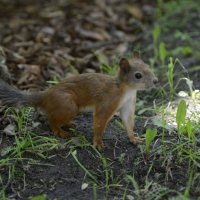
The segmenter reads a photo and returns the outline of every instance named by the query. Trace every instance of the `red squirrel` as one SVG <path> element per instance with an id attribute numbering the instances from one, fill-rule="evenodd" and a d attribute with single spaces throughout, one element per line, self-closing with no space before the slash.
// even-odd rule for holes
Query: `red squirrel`
<path id="1" fill-rule="evenodd" d="M 0 99 L 4 105 L 11 106 L 32 106 L 40 108 L 46 113 L 52 132 L 56 135 L 58 135 L 64 138 L 69 136 L 69 134 L 61 128 L 64 126 L 69 125 L 75 116 L 80 112 L 88 108 L 93 110 L 93 129 L 94 133 L 93 138 L 93 145 L 99 149 L 105 148 L 103 141 L 102 141 L 104 130 L 110 120 L 116 111 L 120 111 L 120 116 L 128 135 L 130 141 L 134 144 L 140 143 L 144 140 L 134 136 L 134 125 L 136 97 L 137 90 L 148 90 L 154 87 L 158 80 L 147 64 L 144 63 L 140 58 L 138 53 L 134 53 L 132 59 L 121 58 L 119 62 L 119 71 L 116 77 L 98 73 L 87 73 L 71 77 L 43 91 L 30 93 L 25 93 L 14 88 L 5 83 L 0 82 Z"/>

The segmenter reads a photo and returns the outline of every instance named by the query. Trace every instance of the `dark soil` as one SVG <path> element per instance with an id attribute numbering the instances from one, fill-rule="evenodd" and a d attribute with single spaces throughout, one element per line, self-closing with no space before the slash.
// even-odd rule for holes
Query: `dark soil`
<path id="1" fill-rule="evenodd" d="M 81 186 L 84 181 L 85 173 L 79 166 L 71 155 L 69 155 L 70 147 L 66 147 L 62 149 L 55 150 L 49 153 L 45 159 L 38 158 L 31 154 L 28 154 L 24 157 L 32 157 L 37 160 L 39 160 L 41 164 L 35 165 L 30 165 L 27 163 L 21 163 L 17 164 L 17 177 L 13 180 L 10 188 L 7 192 L 8 196 L 21 199 L 27 199 L 32 196 L 40 194 L 46 194 L 49 199 L 93 199 L 93 195 L 92 184 L 84 191 L 81 190 Z M 121 179 L 120 184 L 126 174 L 137 174 L 138 180 L 142 181 L 144 175 L 145 177 L 145 166 L 141 165 L 135 171 L 133 164 L 138 155 L 141 154 L 139 147 L 131 144 L 128 139 L 124 130 L 123 130 L 117 126 L 116 121 L 119 118 L 115 116 L 105 131 L 104 143 L 105 141 L 106 148 L 103 152 L 103 154 L 107 159 L 109 170 L 113 170 L 113 176 Z M 122 197 L 125 188 L 119 188 L 119 190 L 114 188 L 110 190 L 108 194 L 106 194 L 105 185 L 105 173 L 101 161 L 97 156 L 93 148 L 91 147 L 76 147 L 78 159 L 89 171 L 94 172 L 97 177 L 98 183 L 103 188 L 97 190 L 97 199 L 103 199 L 106 197 L 109 199 L 117 198 L 118 199 Z M 80 136 L 80 134 L 85 135 L 87 140 L 91 143 L 92 141 L 92 113 L 85 114 L 77 117 L 75 121 L 78 125 L 76 130 Z M 137 131 L 141 134 L 144 132 L 143 123 L 140 121 L 136 121 L 137 125 Z M 118 161 L 121 154 L 126 155 L 122 164 Z M 78 137 L 73 137 L 73 138 L 78 145 Z M 6 141 L 6 139 L 13 140 L 11 137 L 2 140 Z M 43 127 L 43 131 L 50 129 Z M 71 147 L 75 147 L 72 141 Z M 22 171 L 26 173 L 24 178 Z M 66 140 L 60 139 L 62 143 Z M 128 183 L 122 183 L 126 185 Z"/>
<path id="2" fill-rule="evenodd" d="M 10 186 L 7 192 L 8 196 L 18 199 L 27 199 L 32 196 L 40 194 L 46 194 L 49 199 L 94 199 L 92 184 L 85 190 L 81 190 L 81 186 L 85 179 L 85 173 L 75 161 L 71 154 L 69 152 L 71 148 L 67 147 L 63 149 L 55 150 L 49 153 L 45 159 L 38 158 L 31 154 L 27 154 L 25 157 L 32 157 L 41 163 L 37 165 L 30 165 L 27 163 L 22 162 L 17 164 L 17 175 Z M 141 151 L 139 146 L 136 146 L 130 143 L 124 130 L 120 129 L 116 124 L 115 120 L 119 118 L 115 117 L 106 129 L 105 134 L 104 141 L 107 147 L 103 152 L 103 154 L 107 159 L 108 170 L 113 172 L 113 177 L 118 178 L 121 186 L 115 187 L 111 187 L 108 193 L 106 193 L 105 182 L 105 173 L 102 162 L 97 156 L 93 148 L 89 147 L 76 147 L 78 160 L 90 171 L 94 173 L 100 186 L 97 192 L 97 199 L 121 199 L 125 191 L 124 192 L 126 186 L 129 194 L 133 194 L 133 187 L 125 181 L 125 176 L 134 174 L 137 178 L 138 183 L 142 185 L 145 183 L 145 178 L 148 172 L 149 166 L 151 163 L 153 166 L 149 178 L 153 178 L 159 182 L 164 182 L 166 170 L 165 166 L 160 166 L 160 163 L 150 161 L 147 164 L 145 158 L 136 165 L 138 159 L 141 155 L 145 156 Z M 92 141 L 91 120 L 92 122 L 91 114 L 85 114 L 76 119 L 76 123 L 78 124 L 77 131 L 85 134 L 90 143 Z M 172 172 L 174 178 L 167 182 L 168 186 L 173 189 L 175 184 L 179 187 L 186 181 L 182 175 L 185 171 L 174 168 Z M 136 131 L 140 133 L 140 135 L 144 133 L 143 121 L 136 120 Z M 125 157 L 121 163 L 119 159 L 122 154 Z M 180 182 L 178 184 L 176 178 L 177 176 Z M 90 183 L 90 178 L 85 181 Z M 70 146 L 75 148 L 74 143 Z M 154 177 L 156 173 L 159 177 Z M 170 195 L 174 195 L 172 191 Z M 112 184 L 110 179 L 110 184 Z"/>
<path id="3" fill-rule="evenodd" d="M 0 67 L 4 66 L 8 70 L 0 71 L 0 77 L 10 83 L 23 90 L 42 90 L 49 86 L 48 80 L 61 80 L 72 74 L 91 72 L 100 72 L 98 56 L 106 59 L 110 63 L 121 55 L 126 54 L 135 49 L 142 49 L 142 54 L 146 63 L 153 55 L 153 50 L 151 32 L 153 26 L 156 9 L 154 1 L 133 1 L 129 0 L 97 1 L 80 0 L 72 1 L 68 0 L 64 1 L 60 0 L 56 1 L 22 0 L 11 1 L 7 0 L 0 0 L 0 42 L 2 46 L 3 54 L 0 50 Z M 79 115 L 75 120 L 77 126 L 75 131 L 71 130 L 72 139 L 66 146 L 66 140 L 58 138 L 60 145 L 58 149 L 45 152 L 46 159 L 26 151 L 24 157 L 37 161 L 34 165 L 26 160 L 18 161 L 14 169 L 16 175 L 8 181 L 9 173 L 13 166 L 0 168 L 0 174 L 2 178 L 3 186 L 7 185 L 5 193 L 9 199 L 29 199 L 33 196 L 44 194 L 51 200 L 55 199 L 64 200 L 84 200 L 95 199 L 95 186 L 97 189 L 97 200 L 110 199 L 123 199 L 124 194 L 135 197 L 135 190 L 127 179 L 127 175 L 134 175 L 140 188 L 146 185 L 147 177 L 154 183 L 140 195 L 140 199 L 155 199 L 155 193 L 160 185 L 171 190 L 165 196 L 158 199 L 168 199 L 179 192 L 183 193 L 188 180 L 187 169 L 188 163 L 184 162 L 181 166 L 173 165 L 176 161 L 174 156 L 173 159 L 162 163 L 158 162 L 161 154 L 157 153 L 146 158 L 144 145 L 134 145 L 129 142 L 124 129 L 120 128 L 116 121 L 120 120 L 116 115 L 110 122 L 105 132 L 104 141 L 107 147 L 102 153 L 106 160 L 109 173 L 109 184 L 113 184 L 106 193 L 106 172 L 99 154 L 89 145 L 92 141 L 92 113 L 88 113 Z M 0 111 L 0 150 L 15 144 L 15 139 L 13 135 L 6 134 L 4 130 L 8 124 L 17 124 L 12 114 L 5 116 L 3 107 Z M 30 119 L 30 129 L 39 135 L 54 137 L 51 133 L 45 117 L 35 114 Z M 140 116 L 136 116 L 135 131 L 143 137 L 147 127 L 145 123 L 154 114 L 150 111 Z M 194 11 L 188 23 L 180 27 L 180 31 L 195 31 L 199 26 L 199 15 Z M 200 62 L 196 53 L 195 56 L 189 55 L 179 57 L 187 70 L 192 66 L 199 66 Z M 78 159 L 97 179 L 97 185 L 90 179 L 76 162 L 71 154 L 72 150 L 77 150 Z M 168 49 L 174 48 L 180 43 L 175 43 L 171 36 L 173 30 L 169 28 L 162 36 L 162 40 L 166 42 Z M 143 100 L 145 106 L 152 106 L 155 95 L 148 96 L 148 92 L 139 92 L 138 101 Z M 199 74 L 197 70 L 188 74 L 194 82 L 195 89 L 200 87 Z M 156 63 L 161 85 L 166 83 L 166 74 L 159 70 L 159 63 Z M 191 198 L 196 199 L 200 194 L 199 190 L 190 191 Z M 161 142 L 158 136 L 154 145 L 155 150 Z M 87 189 L 81 190 L 82 183 L 90 183 Z M 127 6 L 133 6 L 138 11 L 131 10 L 127 11 Z M 178 78 L 182 71 L 178 68 L 176 72 Z M 35 128 L 31 126 L 37 122 L 41 124 Z M 192 39 L 199 40 L 199 34 Z M 17 137 L 23 135 L 17 130 Z M 157 96 L 157 101 L 161 101 L 161 96 Z M 183 84 L 180 88 L 188 87 Z M 193 22 L 194 26 L 187 25 Z M 117 187 L 114 183 L 118 183 Z"/>
<path id="4" fill-rule="evenodd" d="M 110 187 L 109 192 L 106 192 L 106 177 L 104 168 L 101 160 L 91 146 L 87 146 L 81 145 L 80 137 L 84 135 L 90 144 L 92 141 L 92 133 L 91 129 L 92 123 L 92 113 L 85 114 L 77 117 L 75 121 L 77 125 L 76 133 L 80 136 L 72 137 L 72 141 L 69 145 L 47 153 L 45 159 L 40 158 L 31 153 L 26 153 L 25 158 L 32 158 L 40 162 L 35 165 L 25 161 L 21 162 L 19 161 L 16 167 L 16 175 L 12 181 L 6 193 L 10 198 L 19 199 L 28 199 L 32 196 L 43 194 L 47 195 L 48 199 L 94 199 L 93 188 L 94 184 L 90 178 L 86 178 L 86 174 L 80 167 L 69 152 L 76 149 L 78 159 L 88 170 L 94 174 L 98 182 L 97 199 L 122 199 L 122 198 L 126 189 L 128 194 L 134 196 L 133 186 L 126 181 L 125 176 L 134 174 L 139 185 L 145 185 L 146 178 L 150 165 L 153 165 L 148 179 L 152 179 L 159 184 L 164 185 L 172 190 L 167 196 L 172 196 L 176 194 L 175 188 L 180 188 L 185 185 L 187 178 L 183 175 L 187 173 L 187 169 L 181 168 L 181 170 L 176 166 L 170 166 L 171 176 L 166 175 L 169 166 L 161 166 L 161 163 L 154 158 L 147 160 L 141 146 L 137 146 L 130 143 L 126 135 L 125 131 L 116 124 L 116 120 L 119 120 L 118 117 L 114 117 L 109 124 L 105 132 L 104 141 L 106 145 L 106 149 L 101 153 L 107 159 L 107 165 L 109 173 L 113 173 L 112 175 L 121 186 Z M 136 119 L 136 131 L 142 136 L 145 130 L 144 125 L 144 120 L 140 120 Z M 81 190 L 81 186 L 84 182 L 89 183 L 88 189 Z M 3 141 L 13 141 L 13 137 L 3 136 Z M 5 180 L 8 172 L 5 168 L 1 170 L 4 174 Z M 44 132 L 49 131 L 48 127 L 42 125 Z M 109 177 L 109 184 L 114 184 L 114 180 Z M 145 194 L 141 194 L 141 198 L 145 199 Z M 194 190 L 195 197 L 199 193 Z M 60 139 L 61 144 L 66 140 Z M 122 155 L 125 157 L 120 161 Z M 141 155 L 144 158 L 141 160 Z M 151 189 L 154 191 L 155 187 Z M 51 134 L 49 137 L 53 137 Z"/>

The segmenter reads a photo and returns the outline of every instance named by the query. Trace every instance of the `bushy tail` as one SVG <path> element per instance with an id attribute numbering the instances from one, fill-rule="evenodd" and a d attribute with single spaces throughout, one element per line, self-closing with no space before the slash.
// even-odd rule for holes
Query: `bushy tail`
<path id="1" fill-rule="evenodd" d="M 15 106 L 13 107 L 22 106 L 36 106 L 39 104 L 40 100 L 40 93 L 31 93 L 29 94 L 21 91 L 13 87 L 2 81 L 0 81 L 0 102 L 4 103 L 3 104 L 3 105 L 10 106 Z"/>

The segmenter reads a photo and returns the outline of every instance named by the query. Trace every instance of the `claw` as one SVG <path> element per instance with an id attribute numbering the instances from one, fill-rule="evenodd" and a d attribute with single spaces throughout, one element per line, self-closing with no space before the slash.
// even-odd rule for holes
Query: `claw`
<path id="1" fill-rule="evenodd" d="M 133 144 L 140 144 L 144 142 L 144 139 L 139 137 L 135 137 L 130 140 Z"/>
<path id="2" fill-rule="evenodd" d="M 93 146 L 99 150 L 100 151 L 106 148 L 105 147 L 105 146 L 103 142 L 94 142 Z"/>
<path id="3" fill-rule="evenodd" d="M 53 130 L 53 134 L 57 136 L 60 136 L 62 138 L 69 138 L 70 136 L 71 135 L 67 132 L 63 130 Z"/>
<path id="4" fill-rule="evenodd" d="M 67 124 L 66 127 L 69 128 L 75 129 L 76 127 L 76 123 L 75 122 L 71 122 Z"/>
<path id="5" fill-rule="evenodd" d="M 61 131 L 63 132 L 59 132 L 60 137 L 63 138 L 69 138 L 71 136 L 65 131 Z"/>

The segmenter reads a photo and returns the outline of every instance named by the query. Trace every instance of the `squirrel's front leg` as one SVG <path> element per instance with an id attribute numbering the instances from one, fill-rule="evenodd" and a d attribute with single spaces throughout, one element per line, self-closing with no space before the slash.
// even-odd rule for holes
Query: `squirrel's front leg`
<path id="1" fill-rule="evenodd" d="M 102 139 L 103 139 L 103 134 L 108 122 L 109 122 L 112 116 L 113 116 L 114 111 L 113 107 L 112 109 L 104 108 L 97 108 L 95 112 L 94 111 L 93 126 L 94 129 L 93 144 L 96 148 L 97 147 L 98 150 L 101 150 L 105 148 L 105 146 Z"/>
<path id="2" fill-rule="evenodd" d="M 134 131 L 133 131 L 135 123 L 135 101 L 136 97 L 133 97 L 122 106 L 120 110 L 120 116 L 127 132 L 130 142 L 132 142 L 134 144 L 142 143 L 144 141 L 143 139 L 139 137 L 135 137 L 134 135 Z"/>
<path id="3" fill-rule="evenodd" d="M 105 146 L 102 139 L 103 139 L 103 135 L 105 128 L 107 124 L 107 120 L 100 114 L 98 113 L 94 113 L 93 126 L 94 135 L 93 136 L 93 145 L 99 150 L 101 150 L 105 148 Z"/>

